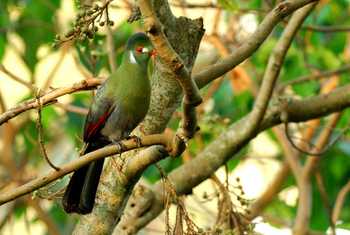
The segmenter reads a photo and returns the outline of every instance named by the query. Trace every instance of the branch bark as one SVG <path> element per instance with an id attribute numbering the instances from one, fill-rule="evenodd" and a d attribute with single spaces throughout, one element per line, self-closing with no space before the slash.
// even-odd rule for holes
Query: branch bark
<path id="1" fill-rule="evenodd" d="M 277 79 L 286 54 L 293 38 L 306 16 L 313 9 L 314 3 L 310 6 L 304 7 L 308 10 L 304 10 L 292 17 L 281 38 L 275 48 L 269 60 L 268 64 L 261 87 L 252 111 L 248 116 L 237 123 L 239 127 L 233 134 L 230 130 L 222 135 L 204 150 L 205 154 L 200 154 L 193 160 L 172 172 L 169 176 L 170 181 L 172 181 L 178 194 L 184 194 L 190 192 L 192 188 L 204 180 L 209 177 L 237 151 L 247 143 L 254 136 L 259 132 L 259 127 L 267 109 L 267 105 L 271 97 L 274 85 Z M 148 212 L 143 217 L 139 218 L 132 217 L 121 221 L 120 226 L 126 228 L 125 231 L 134 232 L 141 228 L 160 213 L 163 208 L 162 201 L 164 189 L 162 184 L 157 183 L 154 188 L 155 194 L 159 203 L 155 207 L 147 208 Z M 140 210 L 145 211 L 144 205 L 140 205 Z M 135 219 L 138 219 L 138 221 L 135 226 Z M 281 6 L 277 9 L 281 10 Z"/>
<path id="2" fill-rule="evenodd" d="M 247 116 L 229 127 L 227 131 L 222 134 L 193 159 L 170 173 L 168 177 L 174 186 L 179 196 L 192 192 L 191 189 L 214 173 L 215 171 L 235 154 L 239 152 L 247 143 L 258 134 L 254 133 L 243 143 L 236 134 L 244 125 L 250 125 Z M 288 107 L 287 111 L 290 122 L 301 122 L 325 116 L 332 113 L 340 111 L 350 106 L 350 85 L 336 89 L 329 93 L 307 98 L 303 100 L 291 99 L 288 102 Z M 132 234 L 156 217 L 164 209 L 163 187 L 161 181 L 150 188 L 138 187 L 134 190 L 138 192 L 131 197 L 126 210 L 130 212 L 123 216 L 117 228 L 125 228 L 124 230 Z M 275 105 L 268 110 L 259 128 L 259 132 L 281 123 L 282 108 L 280 103 Z M 301 116 L 300 110 L 305 110 Z M 131 207 L 130 203 L 134 204 Z"/>

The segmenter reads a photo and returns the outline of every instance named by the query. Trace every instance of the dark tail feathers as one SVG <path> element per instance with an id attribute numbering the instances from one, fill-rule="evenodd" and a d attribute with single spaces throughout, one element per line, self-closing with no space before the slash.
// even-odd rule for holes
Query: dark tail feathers
<path id="1" fill-rule="evenodd" d="M 89 164 L 81 168 L 74 172 L 67 187 L 62 200 L 62 204 L 65 211 L 69 213 L 87 214 L 91 212 L 93 208 L 95 200 L 98 185 L 103 166 L 104 159 L 100 159 Z M 91 152 L 105 145 L 96 145 L 90 144 L 85 151 L 85 153 Z"/>

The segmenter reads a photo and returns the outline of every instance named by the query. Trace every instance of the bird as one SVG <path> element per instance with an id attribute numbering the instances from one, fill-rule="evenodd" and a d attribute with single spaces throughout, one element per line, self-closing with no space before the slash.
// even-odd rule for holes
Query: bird
<path id="1" fill-rule="evenodd" d="M 147 35 L 141 32 L 134 34 L 128 39 L 121 64 L 98 89 L 90 107 L 86 118 L 84 127 L 83 140 L 85 144 L 85 150 L 83 147 L 83 154 L 88 153 L 110 144 L 117 143 L 121 140 L 129 137 L 131 132 L 144 118 L 147 113 L 150 102 L 151 88 L 147 70 L 149 59 L 155 56 L 155 50 Z M 93 210 L 97 189 L 104 163 L 104 159 L 99 159 L 88 164 L 76 170 L 70 179 L 62 199 L 62 204 L 64 209 L 67 213 L 88 214 Z"/>

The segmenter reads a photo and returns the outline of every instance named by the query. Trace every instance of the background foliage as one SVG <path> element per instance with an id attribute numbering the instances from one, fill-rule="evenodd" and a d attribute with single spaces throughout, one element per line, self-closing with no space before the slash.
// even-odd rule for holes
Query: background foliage
<path id="1" fill-rule="evenodd" d="M 37 66 L 50 55 L 65 50 L 77 60 L 83 76 L 106 76 L 110 71 L 105 43 L 106 39 L 105 31 L 101 28 L 92 40 L 87 40 L 67 43 L 59 47 L 52 47 L 56 36 L 65 34 L 72 25 L 75 15 L 80 11 L 79 4 L 71 4 L 74 8 L 69 20 L 62 21 L 62 6 L 70 0 L 37 1 L 25 0 L 0 0 L 0 62 L 5 64 L 12 63 L 23 63 L 30 73 L 29 82 L 38 88 L 49 90 L 49 86 L 45 88 L 36 75 Z M 194 157 L 204 146 L 212 141 L 231 123 L 239 119 L 251 110 L 256 89 L 259 85 L 269 56 L 285 25 L 281 23 L 259 50 L 240 67 L 238 71 L 229 73 L 203 90 L 204 103 L 199 109 L 199 124 L 201 131 L 190 143 L 188 150 L 179 159 L 168 158 L 159 163 L 167 173 Z M 347 64 L 350 56 L 349 31 L 334 32 L 317 29 L 318 26 L 350 25 L 349 9 L 349 0 L 336 1 L 322 1 L 303 25 L 289 51 L 280 76 L 280 83 L 294 80 L 301 76 L 339 68 Z M 1 143 L 11 145 L 1 148 L 3 158 L 0 166 L 1 188 L 5 188 L 12 182 L 24 182 L 49 169 L 38 146 L 37 116 L 35 111 L 31 111 L 0 127 Z M 42 123 L 45 143 L 51 158 L 58 164 L 74 158 L 82 143 L 81 136 L 85 113 L 91 98 L 91 92 L 82 92 L 70 95 L 68 100 L 61 101 L 62 105 L 54 105 L 45 107 L 42 112 Z M 221 54 L 220 50 L 207 38 L 216 36 L 228 51 L 234 50 L 250 33 L 240 21 L 248 13 L 256 23 L 260 22 L 268 10 L 273 6 L 275 1 L 246 1 L 242 0 L 230 1 L 221 1 L 217 2 L 222 9 L 220 13 L 220 29 L 208 30 L 199 55 L 199 61 L 208 49 L 214 54 Z M 25 216 L 31 206 L 37 213 L 28 221 L 29 225 L 42 221 L 47 225 L 53 223 L 56 227 L 47 230 L 49 234 L 67 234 L 72 228 L 74 221 L 63 212 L 58 199 L 66 178 L 30 196 L 16 201 L 7 207 L 0 226 L 6 225 L 11 217 L 15 221 Z M 345 135 L 323 155 L 319 170 L 323 178 L 329 201 L 333 205 L 340 189 L 350 180 L 350 149 L 349 136 Z M 320 93 L 326 86 L 348 83 L 349 73 L 343 73 L 322 79 L 298 84 L 288 87 L 288 94 L 292 96 L 306 97 Z M 132 33 L 141 29 L 142 23 L 127 24 L 118 14 L 120 9 L 113 16 L 119 23 L 113 27 L 112 34 L 115 47 L 117 64 L 120 62 L 125 42 Z M 329 218 L 315 180 L 313 180 L 313 209 L 310 228 L 324 232 L 330 227 Z M 276 197 L 264 212 L 290 222 L 296 215 L 296 205 L 290 206 L 280 197 Z M 255 156 L 247 148 L 227 164 L 229 171 L 234 171 L 239 163 Z M 350 229 L 350 201 L 348 196 L 341 214 L 341 222 L 336 227 Z M 144 174 L 144 179 L 151 184 L 161 179 L 158 170 L 151 166 Z M 333 132 L 334 137 L 349 124 L 349 111 L 345 111 Z M 25 93 L 17 94 L 18 102 L 35 97 L 35 90 L 28 89 Z M 15 50 L 21 61 L 6 61 L 6 51 L 10 49 Z M 169 123 L 169 127 L 175 130 L 178 125 L 180 109 Z M 275 146 L 279 146 L 279 140 L 272 131 L 266 131 Z M 284 190 L 295 185 L 295 180 L 291 175 L 284 184 Z M 115 6 L 123 6 L 122 10 L 129 12 L 128 4 L 123 1 L 114 1 Z M 1 92 L 8 77 L 0 72 Z M 19 37 L 24 48 L 18 48 L 17 43 L 12 42 L 12 37 Z M 314 128 L 316 133 L 320 132 L 327 118 Z M 278 154 L 274 161 L 283 162 L 283 157 Z M 300 133 L 308 127 L 308 123 L 298 129 Z M 210 28 L 211 24 L 204 18 L 205 27 Z M 6 106 L 9 97 L 1 96 Z M 10 133 L 14 134 L 10 140 L 5 140 Z M 70 71 L 65 71 L 69 83 Z M 239 31 L 246 33 L 239 38 Z M 204 12 L 208 8 L 198 8 Z M 16 71 L 10 71 L 20 77 Z M 29 200 L 35 201 L 35 207 Z M 176 6 L 178 1 L 173 1 Z"/>

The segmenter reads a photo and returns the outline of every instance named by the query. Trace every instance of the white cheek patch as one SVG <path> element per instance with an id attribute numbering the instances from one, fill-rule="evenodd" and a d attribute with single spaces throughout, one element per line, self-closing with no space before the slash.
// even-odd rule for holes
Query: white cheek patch
<path id="1" fill-rule="evenodd" d="M 145 47 L 143 48 L 142 49 L 142 53 L 148 53 L 149 51 L 149 49 Z"/>
<path id="2" fill-rule="evenodd" d="M 135 58 L 133 53 L 132 52 L 131 50 L 129 53 L 130 62 L 133 64 L 137 64 L 137 62 Z"/>

